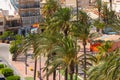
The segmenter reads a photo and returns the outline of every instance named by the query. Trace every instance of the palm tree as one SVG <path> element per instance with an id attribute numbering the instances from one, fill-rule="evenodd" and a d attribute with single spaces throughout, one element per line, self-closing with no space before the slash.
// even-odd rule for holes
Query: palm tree
<path id="1" fill-rule="evenodd" d="M 78 15 L 79 20 L 78 21 L 75 25 L 75 27 L 73 27 L 73 31 L 75 32 L 75 36 L 76 36 L 81 40 L 82 40 L 83 45 L 84 49 L 84 69 L 86 72 L 87 67 L 86 66 L 86 47 L 87 41 L 89 37 L 90 28 L 91 26 L 90 19 L 86 13 L 82 11 L 79 11 L 79 17 Z M 86 73 L 85 71 L 84 74 L 84 80 L 86 80 Z"/>
<path id="2" fill-rule="evenodd" d="M 102 17 L 106 27 L 108 27 L 108 26 L 112 28 L 116 31 L 119 31 L 120 30 L 118 26 L 119 26 L 120 18 L 116 16 L 118 15 L 115 14 L 115 11 L 109 10 L 109 7 L 108 9 L 107 4 L 104 4 L 103 7 L 102 14 L 101 18 Z"/>
<path id="3" fill-rule="evenodd" d="M 95 20 L 94 22 L 94 26 L 98 29 L 97 30 L 103 31 L 102 30 L 104 29 L 105 25 L 105 23 L 101 21 L 97 20 Z M 100 31 L 97 31 L 97 33 L 98 32 Z M 100 32 L 100 33 L 101 33 L 102 32 Z"/>
<path id="4" fill-rule="evenodd" d="M 75 42 L 72 38 L 68 37 L 65 38 L 57 39 L 57 41 L 58 39 L 57 44 L 55 44 L 51 50 L 50 50 L 52 54 L 53 52 L 57 54 L 53 56 L 51 56 L 49 61 L 50 61 L 47 67 L 49 67 L 49 71 L 48 75 L 52 73 L 53 71 L 59 67 L 64 70 L 66 70 L 67 69 L 70 75 L 70 80 L 73 80 L 74 67 L 77 61 L 76 55 L 77 55 L 76 43 Z M 65 80 L 68 80 L 68 78 L 65 78 Z"/>
<path id="5" fill-rule="evenodd" d="M 119 57 L 120 53 L 119 50 L 115 50 L 117 51 L 111 52 L 107 55 L 109 56 L 107 57 L 103 60 L 100 61 L 99 64 L 95 65 L 89 69 L 88 74 L 88 80 L 119 80 L 120 79 L 119 72 L 120 74 L 120 69 L 118 68 L 120 68 L 119 64 L 120 60 L 120 55 Z"/>
<path id="6" fill-rule="evenodd" d="M 51 52 L 51 50 L 55 45 L 56 44 L 58 43 L 58 38 L 59 38 L 62 36 L 57 34 L 59 33 L 53 34 L 54 35 L 49 34 L 49 30 L 45 30 L 42 34 L 42 37 L 40 37 L 40 40 L 38 39 L 39 40 L 37 48 L 37 50 L 35 51 L 39 52 L 35 54 L 35 56 L 39 56 L 42 52 L 47 58 L 46 64 L 46 68 L 45 67 L 44 72 L 46 70 L 46 74 L 48 74 L 49 68 L 48 66 L 47 68 L 47 64 L 49 64 L 49 61 L 52 61 L 49 59 L 57 54 L 55 52 Z M 56 68 L 53 72 L 53 80 L 56 80 Z M 49 75 L 44 75 L 48 78 L 46 79 L 48 80 Z M 39 36 L 40 36 L 40 35 L 39 34 Z M 54 39 L 54 37 L 55 37 L 55 38 Z"/>
<path id="7" fill-rule="evenodd" d="M 68 33 L 71 26 L 70 22 L 71 18 L 71 10 L 68 8 L 61 8 L 57 10 L 54 15 L 50 22 L 51 22 L 49 29 L 52 30 L 51 33 L 53 32 L 54 34 L 55 30 L 57 32 L 63 32 L 65 36 L 68 36 Z"/>
<path id="8" fill-rule="evenodd" d="M 46 0 L 46 3 L 43 7 L 42 11 L 42 15 L 46 18 L 53 16 L 53 15 L 60 6 L 57 0 Z"/>
<path id="9" fill-rule="evenodd" d="M 50 22 L 51 22 L 51 23 L 48 29 L 49 29 L 51 34 L 55 34 L 53 33 L 58 32 L 65 34 L 64 35 L 66 38 L 68 36 L 71 25 L 70 21 L 71 17 L 71 10 L 68 8 L 61 8 L 57 10 L 52 18 Z M 66 68 L 66 70 L 65 73 L 66 71 L 65 76 L 67 80 L 67 72 L 68 72 Z"/>
<path id="10" fill-rule="evenodd" d="M 110 51 L 112 44 L 112 42 L 108 41 L 104 41 L 106 42 L 101 43 L 100 47 L 99 45 L 98 48 L 99 52 L 96 54 L 95 55 L 96 59 L 98 60 L 97 63 L 100 63 L 98 62 L 106 58 L 108 55 Z"/>
<path id="11" fill-rule="evenodd" d="M 20 52 L 25 52 L 25 51 L 30 49 L 32 47 L 33 48 L 33 52 L 34 56 L 33 57 L 35 58 L 35 62 L 34 65 L 35 63 L 34 68 L 34 80 L 36 80 L 36 75 L 37 61 L 37 56 L 34 55 L 40 53 L 37 51 L 38 41 L 38 37 L 39 39 L 38 34 L 30 34 L 26 37 L 25 38 L 22 42 L 22 44 L 20 48 L 19 49 Z"/>

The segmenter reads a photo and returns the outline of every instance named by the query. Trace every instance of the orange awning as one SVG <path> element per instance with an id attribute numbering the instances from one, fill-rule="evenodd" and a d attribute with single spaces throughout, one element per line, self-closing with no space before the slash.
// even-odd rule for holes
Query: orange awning
<path id="1" fill-rule="evenodd" d="M 38 28 L 39 27 L 39 23 L 35 23 L 31 26 L 34 28 Z"/>

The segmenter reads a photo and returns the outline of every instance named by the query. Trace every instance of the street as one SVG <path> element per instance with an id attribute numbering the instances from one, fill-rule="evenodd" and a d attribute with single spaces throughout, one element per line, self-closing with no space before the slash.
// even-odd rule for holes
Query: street
<path id="1" fill-rule="evenodd" d="M 21 75 L 17 70 L 11 63 L 10 57 L 11 55 L 9 51 L 9 44 L 1 43 L 0 44 L 0 57 L 5 64 L 8 64 L 6 65 L 13 69 L 15 74 L 21 76 L 21 80 L 25 80 L 24 79 Z"/>

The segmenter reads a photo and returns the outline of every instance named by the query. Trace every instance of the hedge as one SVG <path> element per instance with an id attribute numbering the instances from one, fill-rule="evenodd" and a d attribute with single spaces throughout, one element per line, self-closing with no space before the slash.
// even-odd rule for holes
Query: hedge
<path id="1" fill-rule="evenodd" d="M 12 69 L 8 68 L 3 68 L 1 71 L 1 73 L 6 77 L 15 75 L 14 74 L 14 73 Z"/>
<path id="2" fill-rule="evenodd" d="M 0 64 L 0 69 L 4 68 L 6 66 L 4 64 Z"/>
<path id="3" fill-rule="evenodd" d="M 7 80 L 20 80 L 20 76 L 10 76 L 5 79 Z"/>

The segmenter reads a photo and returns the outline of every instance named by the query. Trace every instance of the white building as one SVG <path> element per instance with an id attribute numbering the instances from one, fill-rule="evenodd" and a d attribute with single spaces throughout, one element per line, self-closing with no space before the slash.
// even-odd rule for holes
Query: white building
<path id="1" fill-rule="evenodd" d="M 0 18 L 0 33 L 4 32 L 6 30 L 11 30 L 15 32 L 16 34 L 17 32 L 17 30 L 21 27 L 20 24 L 20 17 L 14 7 L 10 1 L 11 0 L 0 0 L 0 11 L 1 11 L 0 15 L 1 13 Z"/>

